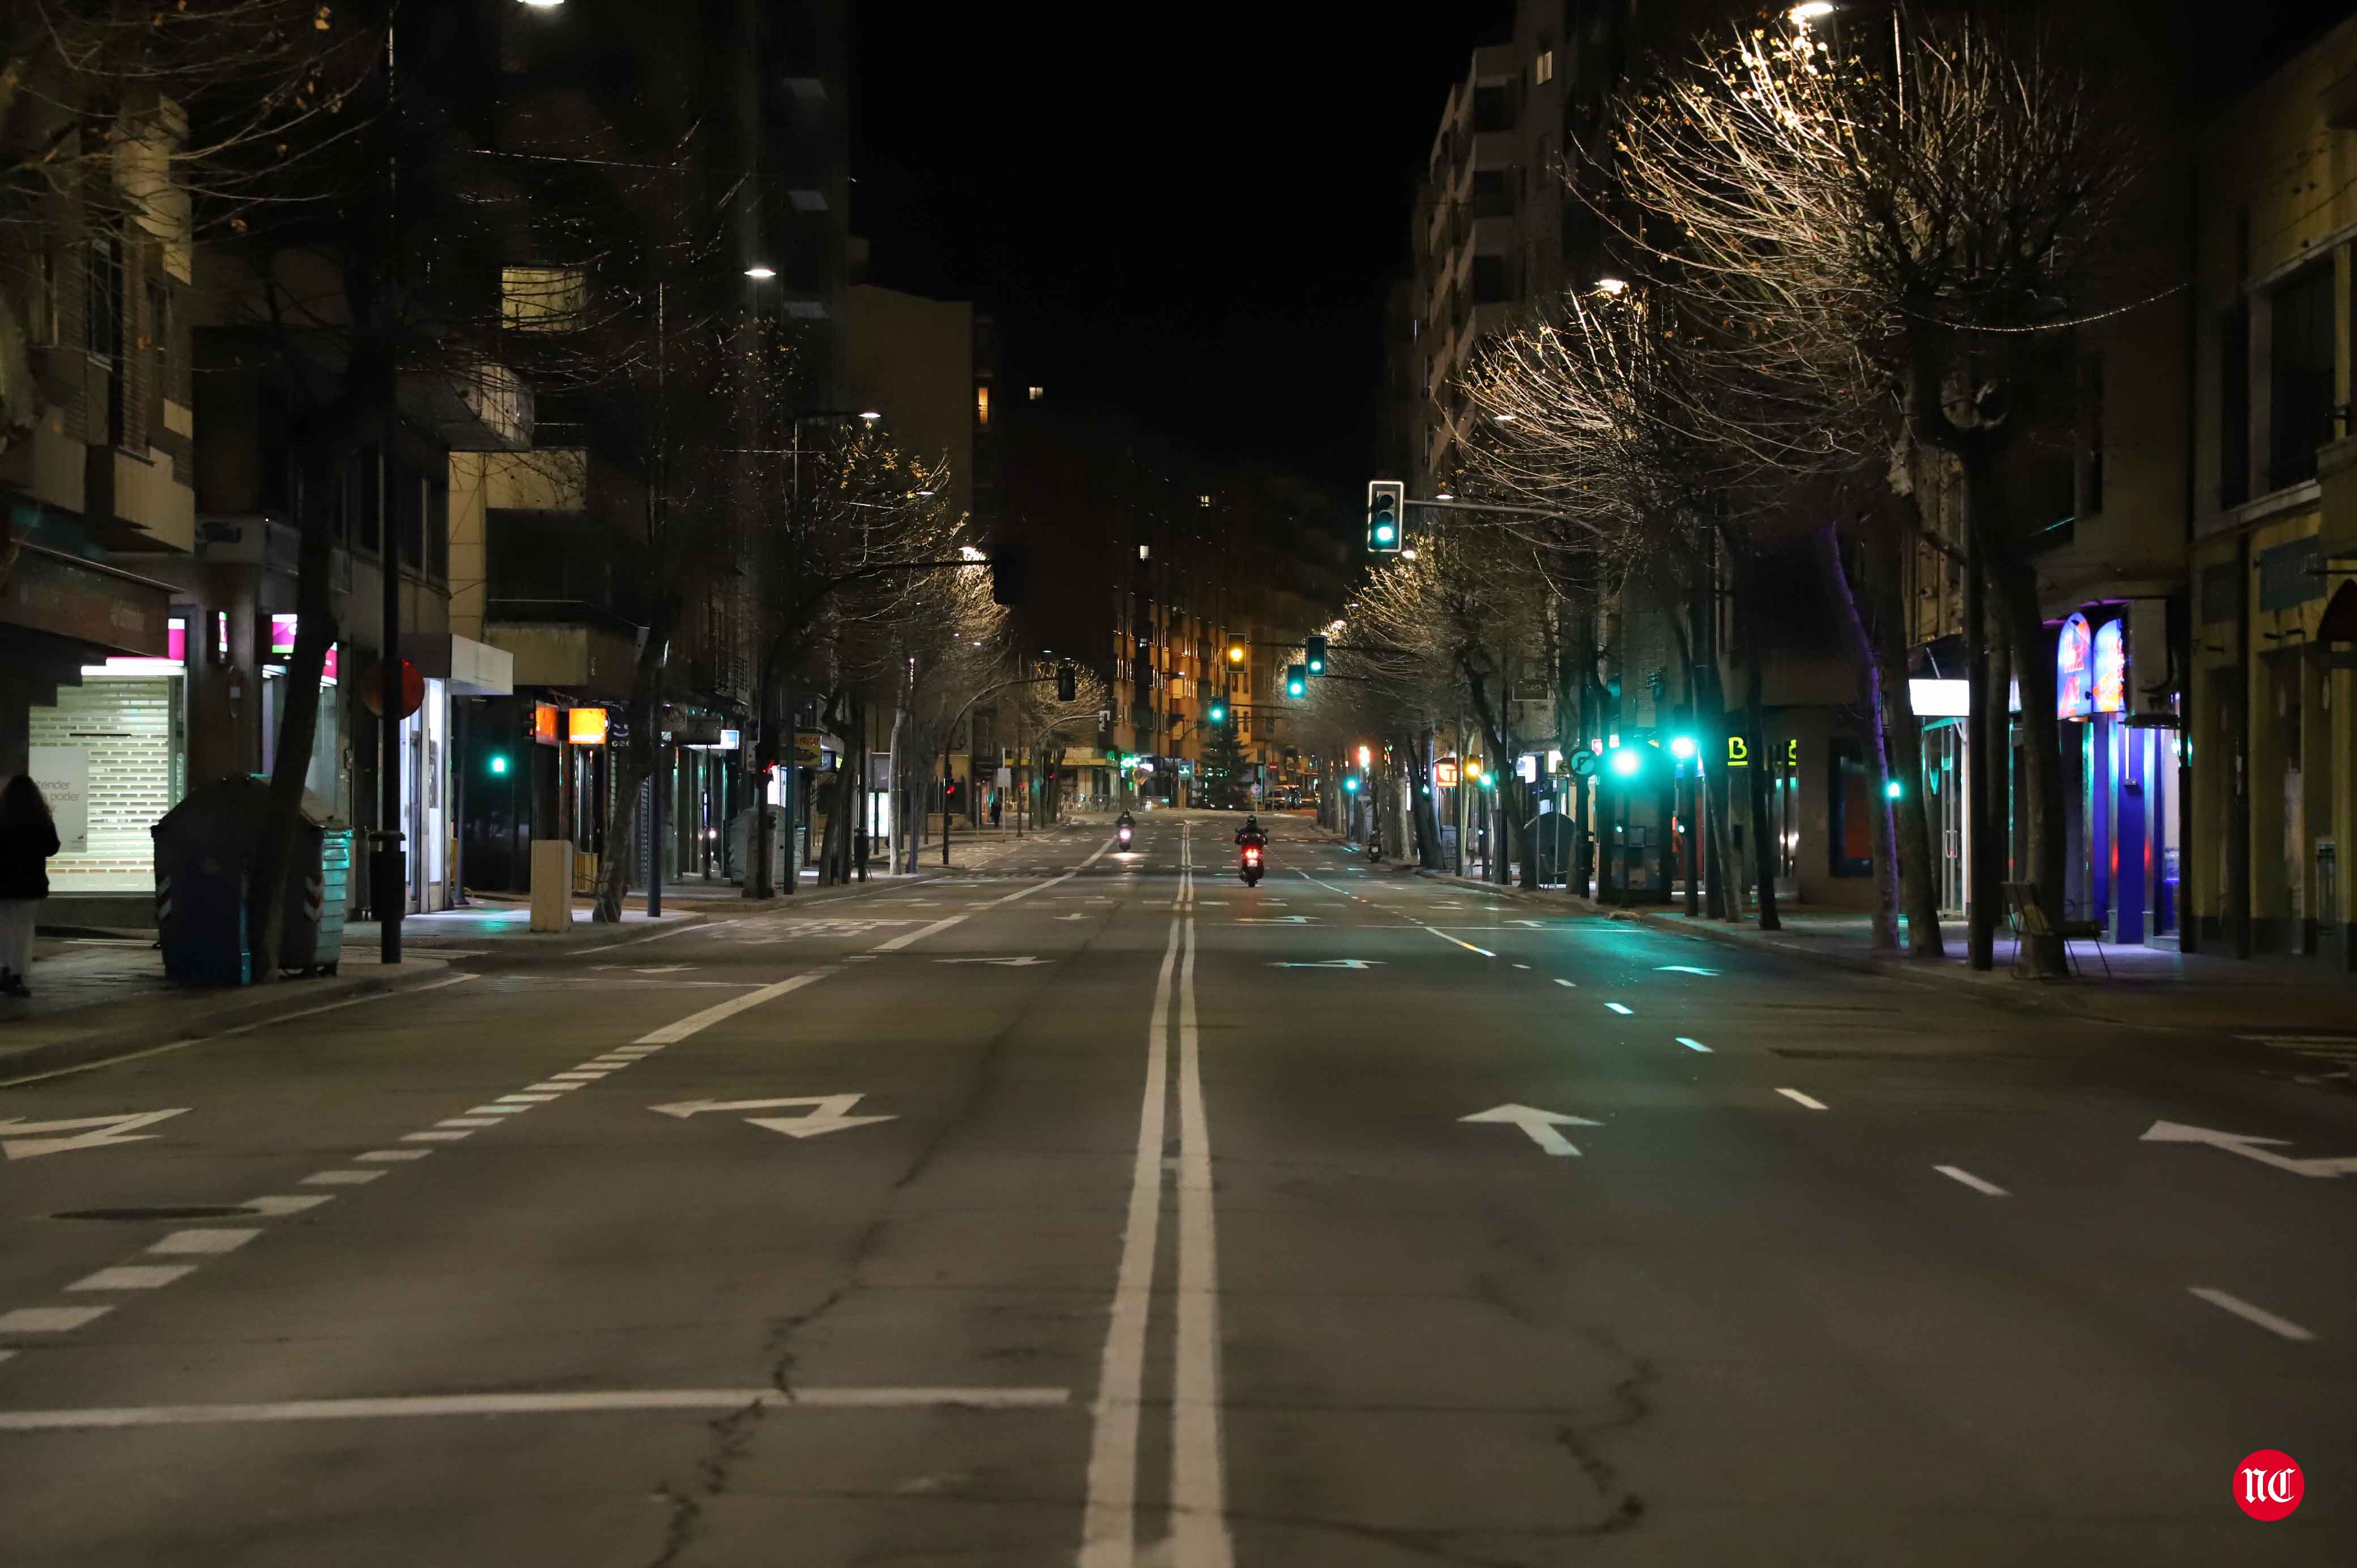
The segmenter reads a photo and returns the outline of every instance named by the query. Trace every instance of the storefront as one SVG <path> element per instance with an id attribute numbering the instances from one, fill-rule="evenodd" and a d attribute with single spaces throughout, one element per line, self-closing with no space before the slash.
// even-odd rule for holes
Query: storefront
<path id="1" fill-rule="evenodd" d="M 2127 944 L 2175 940 L 2179 919 L 2178 733 L 2163 693 L 2136 691 L 2136 681 L 2150 674 L 2133 668 L 2136 645 L 2165 650 L 2165 602 L 2142 599 L 2126 605 L 2093 606 L 2066 617 L 2056 635 L 2057 714 L 2062 721 L 2062 758 L 2069 811 L 2064 912 L 2067 918 L 2096 920 L 2110 941 Z"/>
<path id="2" fill-rule="evenodd" d="M 53 895 L 149 897 L 154 890 L 152 826 L 185 795 L 188 782 L 185 686 L 186 619 L 175 617 L 168 624 L 167 657 L 113 657 L 81 667 L 80 685 L 59 687 L 54 703 L 28 710 L 29 772 L 51 804 L 61 843 L 60 853 L 48 864 Z M 146 924 L 135 904 L 124 911 L 123 924 Z"/>

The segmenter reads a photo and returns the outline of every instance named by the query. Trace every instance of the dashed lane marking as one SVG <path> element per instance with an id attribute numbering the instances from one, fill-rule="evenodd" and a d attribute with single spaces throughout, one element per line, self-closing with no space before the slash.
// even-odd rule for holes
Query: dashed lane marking
<path id="1" fill-rule="evenodd" d="M 2192 1295 L 2288 1340 L 2311 1343 L 2317 1337 L 2313 1332 L 2299 1325 L 2215 1287 L 2187 1287 Z"/>
<path id="2" fill-rule="evenodd" d="M 1826 1105 L 1797 1089 L 1780 1087 L 1774 1091 L 1808 1109 L 1822 1112 L 1828 1110 Z"/>
<path id="3" fill-rule="evenodd" d="M 2009 1196 L 2007 1190 L 1955 1165 L 1938 1165 L 1933 1167 L 1935 1171 L 1986 1197 L 2002 1197 Z"/>

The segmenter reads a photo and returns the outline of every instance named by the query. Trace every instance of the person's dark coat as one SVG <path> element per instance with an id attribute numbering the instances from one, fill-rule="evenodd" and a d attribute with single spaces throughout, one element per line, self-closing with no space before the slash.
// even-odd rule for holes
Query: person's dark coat
<path id="1" fill-rule="evenodd" d="M 45 862 L 59 851 L 60 843 L 53 821 L 45 817 L 35 822 L 0 826 L 0 900 L 46 899 L 49 890 Z"/>

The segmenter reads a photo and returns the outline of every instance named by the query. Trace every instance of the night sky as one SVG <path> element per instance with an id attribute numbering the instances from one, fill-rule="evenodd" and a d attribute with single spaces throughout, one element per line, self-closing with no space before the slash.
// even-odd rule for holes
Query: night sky
<path id="1" fill-rule="evenodd" d="M 1505 34 L 1512 6 L 1489 0 L 1426 7 L 1410 36 L 1366 13 L 1326 6 L 1146 8 L 1120 20 L 1114 8 L 929 7 L 921 17 L 856 5 L 852 228 L 873 244 L 869 281 L 937 297 L 973 299 L 1000 322 L 1002 381 L 1119 408 L 1216 459 L 1271 462 L 1348 495 L 1361 489 L 1374 462 L 1382 299 L 1405 262 L 1410 194 L 1451 82 L 1462 76 L 1475 43 Z"/>
<path id="2" fill-rule="evenodd" d="M 852 228 L 873 244 L 869 281 L 941 298 L 971 298 L 1000 321 L 1002 383 L 1043 385 L 1049 396 L 1111 405 L 1215 459 L 1269 462 L 1352 498 L 1374 469 L 1382 299 L 1405 264 L 1410 197 L 1450 84 L 1463 76 L 1473 47 L 1510 34 L 1512 0 L 1458 0 L 1400 12 L 1278 3 L 1252 7 L 1145 8 L 1122 16 L 1110 7 L 962 6 L 911 12 L 854 5 Z M 2223 27 L 2213 0 L 2107 0 L 2127 5 L 2194 70 L 2177 91 L 2189 124 L 2203 120 L 2250 78 L 2349 12 L 2349 0 L 2246 0 Z"/>

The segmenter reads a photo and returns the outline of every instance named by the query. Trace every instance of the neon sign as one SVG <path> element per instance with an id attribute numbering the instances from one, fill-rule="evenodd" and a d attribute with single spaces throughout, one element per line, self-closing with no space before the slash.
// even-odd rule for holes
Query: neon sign
<path id="1" fill-rule="evenodd" d="M 2116 618 L 2105 622 L 2094 631 L 2093 640 L 2092 708 L 2096 714 L 2124 714 L 2127 660 L 2122 622 Z"/>
<path id="2" fill-rule="evenodd" d="M 2085 617 L 2074 612 L 2062 622 L 2058 638 L 2056 655 L 2057 690 L 2057 717 L 2064 719 L 2085 719 L 2092 714 L 2092 637 Z"/>

